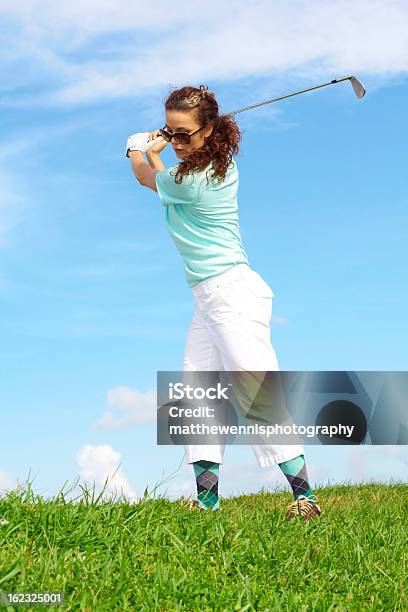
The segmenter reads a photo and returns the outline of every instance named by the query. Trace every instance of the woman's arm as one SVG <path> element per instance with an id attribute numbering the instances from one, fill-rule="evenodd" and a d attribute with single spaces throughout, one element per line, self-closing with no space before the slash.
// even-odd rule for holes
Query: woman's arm
<path id="1" fill-rule="evenodd" d="M 132 169 L 135 176 L 139 183 L 152 189 L 157 192 L 155 177 L 159 169 L 152 168 L 149 164 L 145 162 L 143 155 L 140 151 L 129 151 L 129 157 L 131 161 Z"/>
<path id="2" fill-rule="evenodd" d="M 147 159 L 149 164 L 152 169 L 155 169 L 161 171 L 165 170 L 165 167 L 163 163 L 160 158 L 160 154 L 148 151 L 146 154 Z"/>

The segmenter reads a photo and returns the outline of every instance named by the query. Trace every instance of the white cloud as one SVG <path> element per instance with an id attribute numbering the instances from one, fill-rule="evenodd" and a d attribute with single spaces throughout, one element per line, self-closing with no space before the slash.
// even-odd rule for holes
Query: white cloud
<path id="1" fill-rule="evenodd" d="M 95 491 L 95 498 L 104 489 L 103 499 L 107 498 L 125 495 L 129 501 L 134 502 L 138 500 L 127 479 L 119 465 L 121 456 L 119 452 L 114 450 L 110 445 L 101 445 L 95 446 L 87 444 L 80 449 L 75 456 L 80 469 L 80 475 L 84 480 L 88 489 Z"/>
<path id="2" fill-rule="evenodd" d="M 111 408 L 103 412 L 99 420 L 94 423 L 94 427 L 104 429 L 115 430 L 125 428 L 135 424 L 141 424 L 152 423 L 156 421 L 157 410 L 156 401 L 156 392 L 152 390 L 141 392 L 133 390 L 126 386 L 119 386 L 109 390 L 107 401 Z"/>
<path id="3" fill-rule="evenodd" d="M 167 3 L 161 0 L 142 10 L 135 4 L 124 5 L 119 12 L 114 1 L 73 1 L 69 3 L 54 3 L 49 0 L 32 0 L 20 4 L 0 3 L 0 12 L 7 27 L 3 58 L 3 70 L 9 77 L 2 101 L 8 103 L 72 104 L 126 96 L 139 96 L 167 86 L 210 81 L 234 82 L 242 78 L 268 77 L 268 88 L 274 86 L 276 91 L 282 91 L 283 81 L 300 84 L 322 76 L 340 76 L 344 73 L 356 73 L 360 76 L 397 74 L 408 72 L 408 6 L 405 0 L 358 0 L 308 1 L 260 0 L 255 3 L 246 3 L 241 0 L 224 3 L 209 0 L 205 6 L 187 0 L 177 3 L 177 10 L 169 11 Z M 42 94 L 20 94 L 10 97 L 10 92 L 21 89 L 21 70 L 23 66 L 27 82 L 34 84 L 42 79 Z"/>
<path id="4" fill-rule="evenodd" d="M 167 0 L 157 0 L 144 10 L 136 3 L 124 4 L 120 11 L 115 0 L 72 0 L 68 3 L 54 3 L 50 0 L 27 0 L 23 3 L 14 6 L 10 3 L 0 2 L 0 10 L 4 17 L 8 18 L 10 23 L 20 23 L 33 38 L 38 38 L 46 33 L 52 40 L 58 40 L 67 50 L 73 50 L 88 43 L 93 35 L 111 32 L 142 31 L 148 28 L 154 29 L 160 34 L 173 26 L 196 22 L 196 15 L 193 10 L 194 6 L 202 8 L 198 0 L 182 0 L 177 2 L 177 10 L 169 11 Z M 73 38 L 66 36 L 67 32 L 77 35 Z M 208 13 L 204 18 L 210 19 Z M 228 11 L 224 10 L 224 16 Z"/>

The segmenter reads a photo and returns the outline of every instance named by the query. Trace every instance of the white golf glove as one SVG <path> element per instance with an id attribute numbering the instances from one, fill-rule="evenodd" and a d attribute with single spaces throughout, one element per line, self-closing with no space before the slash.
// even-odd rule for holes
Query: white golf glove
<path id="1" fill-rule="evenodd" d="M 125 150 L 126 157 L 129 157 L 129 151 L 139 151 L 145 153 L 154 145 L 158 142 L 162 141 L 164 139 L 160 136 L 148 141 L 149 132 L 140 132 L 132 135 L 128 137 L 126 145 L 126 152 Z"/>

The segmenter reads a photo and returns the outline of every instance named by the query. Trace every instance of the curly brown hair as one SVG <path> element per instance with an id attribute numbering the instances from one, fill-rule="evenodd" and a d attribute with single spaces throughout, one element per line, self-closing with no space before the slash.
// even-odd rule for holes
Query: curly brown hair
<path id="1" fill-rule="evenodd" d="M 212 133 L 206 138 L 203 146 L 189 155 L 179 164 L 175 178 L 175 182 L 180 184 L 185 176 L 191 172 L 203 170 L 212 161 L 213 173 L 210 178 L 216 178 L 220 181 L 224 179 L 227 171 L 232 162 L 232 156 L 239 155 L 239 143 L 242 137 L 240 129 L 232 115 L 219 115 L 217 102 L 213 92 L 208 91 L 208 87 L 201 84 L 200 88 L 188 86 L 173 90 L 164 102 L 166 111 L 172 110 L 181 111 L 191 111 L 196 122 L 202 127 L 212 122 L 213 128 Z M 208 170 L 206 176 L 208 185 Z"/>

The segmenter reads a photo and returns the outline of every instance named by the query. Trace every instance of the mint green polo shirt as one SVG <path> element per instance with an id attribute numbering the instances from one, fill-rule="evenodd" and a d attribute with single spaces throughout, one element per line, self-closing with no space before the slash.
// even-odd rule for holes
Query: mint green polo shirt
<path id="1" fill-rule="evenodd" d="M 211 178 L 211 162 L 205 169 L 184 177 L 181 184 L 175 183 L 174 178 L 179 164 L 156 173 L 156 183 L 158 194 L 165 208 L 165 216 L 167 228 L 184 262 L 185 274 L 189 288 L 209 277 L 220 274 L 240 263 L 249 263 L 240 234 L 237 195 L 239 183 L 239 174 L 235 159 L 227 170 L 224 182 Z M 207 170 L 209 182 L 207 186 L 206 174 Z"/>

